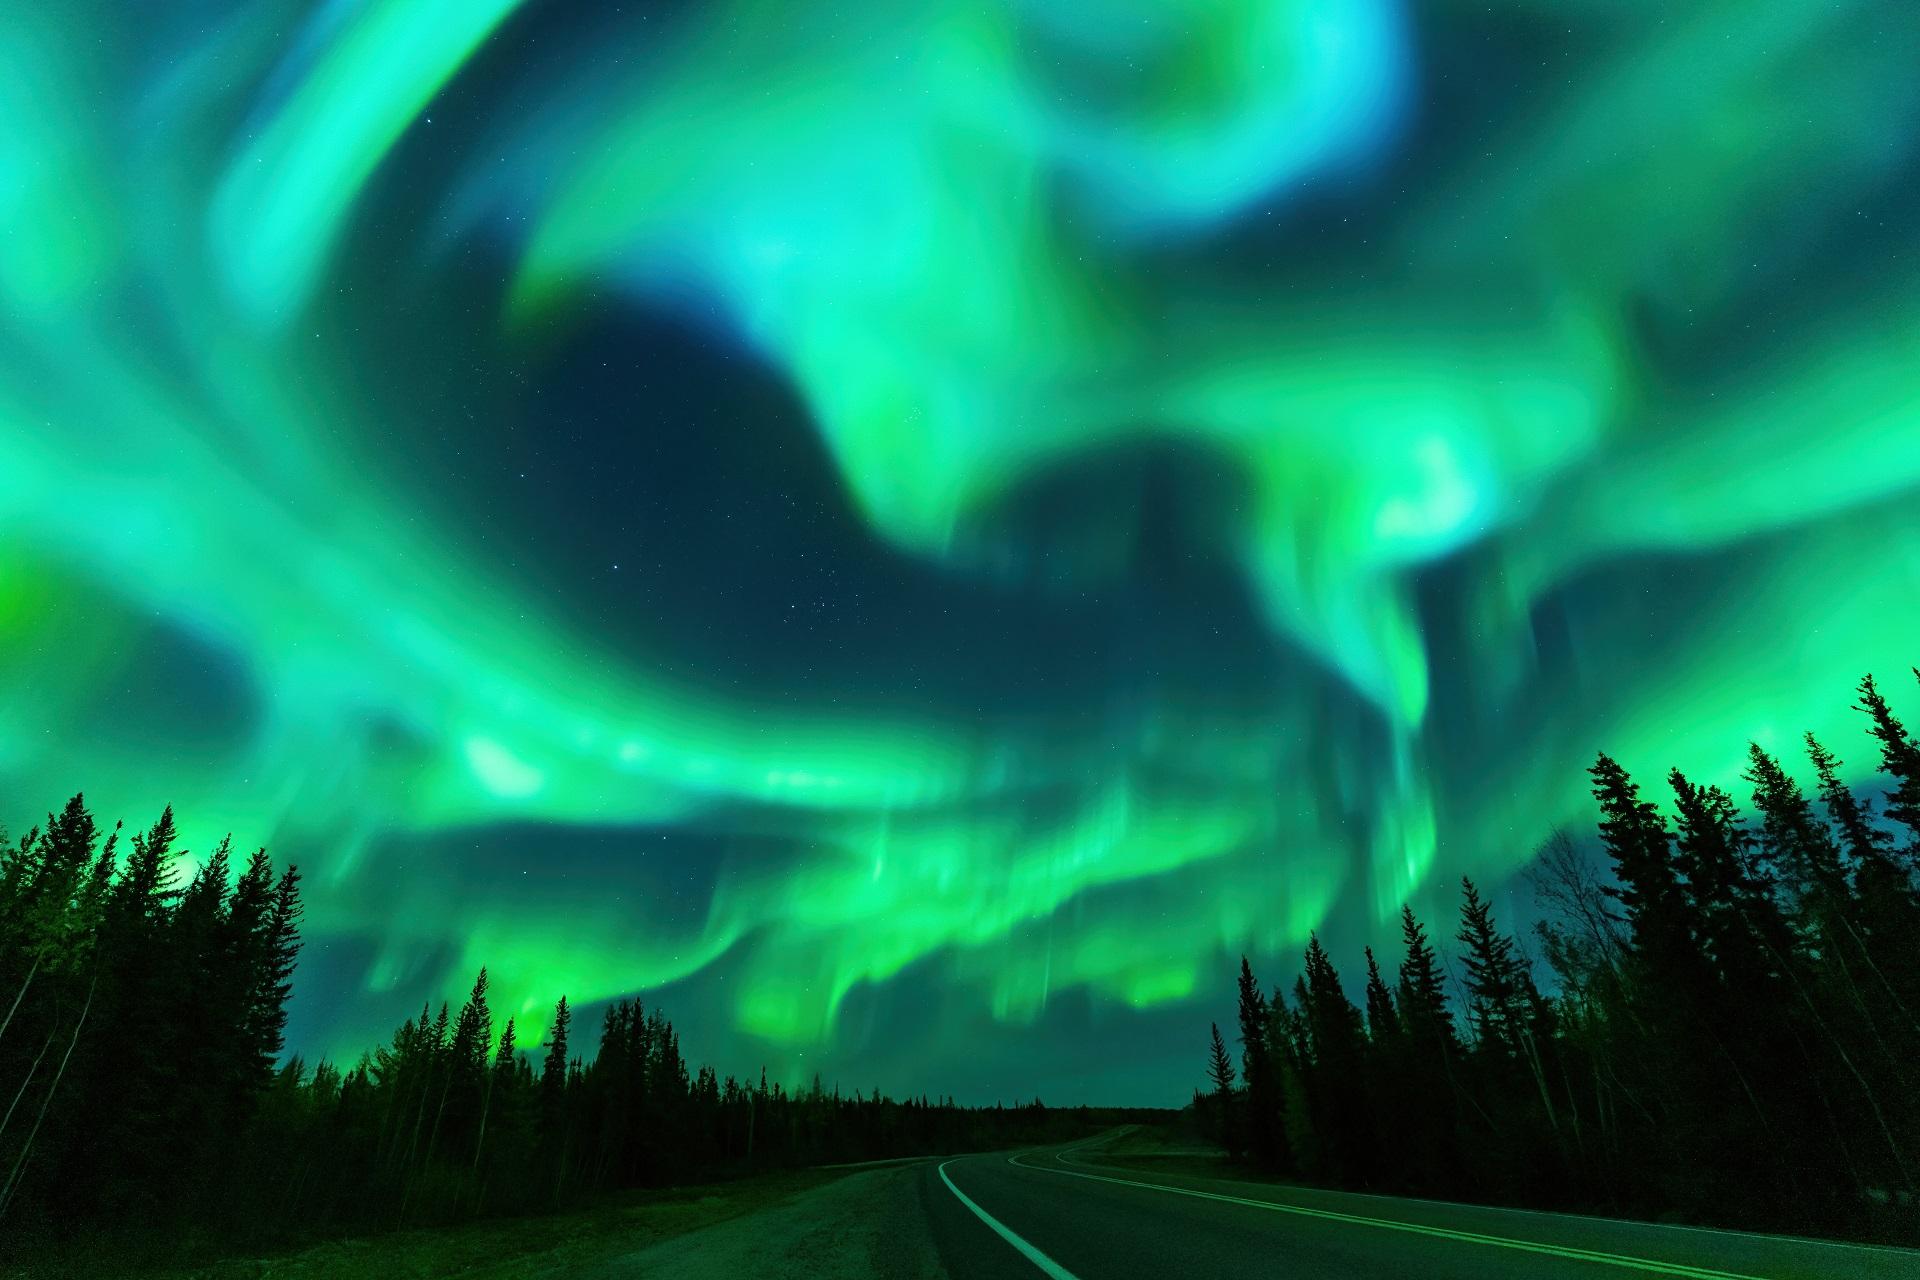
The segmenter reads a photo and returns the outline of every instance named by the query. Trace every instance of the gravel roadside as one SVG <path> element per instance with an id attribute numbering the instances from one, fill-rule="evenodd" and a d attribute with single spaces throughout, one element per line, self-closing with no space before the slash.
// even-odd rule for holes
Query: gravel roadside
<path id="1" fill-rule="evenodd" d="M 923 1172 L 920 1163 L 854 1173 L 753 1213 L 662 1241 L 572 1274 L 586 1280 L 732 1280 L 743 1276 L 816 1280 L 944 1280 L 946 1274 L 928 1231 L 920 1200 Z"/>

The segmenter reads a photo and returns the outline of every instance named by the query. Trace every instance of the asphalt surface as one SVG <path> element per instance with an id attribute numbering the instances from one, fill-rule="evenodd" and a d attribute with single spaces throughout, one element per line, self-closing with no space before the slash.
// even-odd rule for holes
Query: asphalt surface
<path id="1" fill-rule="evenodd" d="M 1405 1277 L 1409 1280 L 1605 1280 L 1609 1277 L 1651 1276 L 1767 1280 L 1920 1280 L 1920 1252 L 1739 1233 L 1314 1190 L 1160 1173 L 1101 1163 L 1098 1140 L 1065 1150 L 961 1157 L 917 1167 L 918 1197 L 939 1263 L 953 1280 L 1130 1280 L 1134 1278 L 1340 1280 Z"/>

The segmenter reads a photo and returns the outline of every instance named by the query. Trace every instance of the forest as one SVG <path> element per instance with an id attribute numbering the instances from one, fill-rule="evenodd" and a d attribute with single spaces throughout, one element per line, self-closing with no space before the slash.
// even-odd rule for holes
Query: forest
<path id="1" fill-rule="evenodd" d="M 350 1067 L 285 1055 L 285 1027 L 300 941 L 300 876 L 292 866 L 277 871 L 264 850 L 238 860 L 226 839 L 181 884 L 178 836 L 171 808 L 144 832 L 103 831 L 79 794 L 0 853 L 0 1236 L 0 1272 L 19 1260 L 84 1257 L 91 1269 L 281 1247 L 329 1237 L 579 1206 L 614 1190 L 688 1184 L 795 1166 L 996 1148 L 1076 1137 L 1117 1121 L 1117 1113 L 1025 1105 L 968 1108 L 943 1100 L 783 1088 L 690 1066 L 671 1021 L 633 999 L 609 1004 L 594 1037 L 583 1036 L 564 996 L 543 1028 L 494 1018 L 484 968 L 459 1008 L 428 1005 Z"/>
<path id="2" fill-rule="evenodd" d="M 1920 1238 L 1914 1183 L 1920 1170 L 1920 747 L 1869 676 L 1859 684 L 1857 707 L 1881 776 L 1878 786 L 1850 787 L 1838 755 L 1808 733 L 1803 741 L 1811 787 L 1794 777 L 1795 764 L 1750 744 L 1743 774 L 1750 810 L 1724 789 L 1669 772 L 1667 812 L 1605 753 L 1589 769 L 1599 819 L 1594 841 L 1555 833 L 1527 872 L 1539 917 L 1530 944 L 1504 929 L 1479 887 L 1465 879 L 1451 948 L 1403 907 L 1393 981 L 1370 946 L 1358 1005 L 1316 936 L 1292 985 L 1265 990 L 1243 957 L 1238 982 L 1238 1062 L 1216 1024 L 1196 1109 L 1231 1155 L 1280 1177 L 1369 1191 L 1907 1242 Z"/>
<path id="3" fill-rule="evenodd" d="M 1911 1242 L 1920 1133 L 1920 747 L 1869 677 L 1857 689 L 1880 783 L 1856 789 L 1831 749 L 1808 736 L 1809 787 L 1760 746 L 1747 750 L 1748 812 L 1726 791 L 1671 772 L 1667 813 L 1605 754 L 1589 770 L 1600 823 L 1592 840 L 1554 834 L 1527 873 L 1540 922 L 1524 936 L 1508 931 L 1476 884 L 1463 881 L 1458 931 L 1446 941 L 1404 908 L 1393 978 L 1369 947 L 1357 1004 L 1316 936 L 1291 987 L 1266 990 L 1241 960 L 1236 1056 L 1216 1025 L 1194 1114 L 1234 1157 L 1279 1178 L 1373 1191 Z M 613 1001 L 584 1029 L 563 997 L 540 1028 L 493 1016 L 485 969 L 460 1005 L 430 1003 L 348 1067 L 287 1054 L 285 1033 L 301 938 L 300 873 L 223 841 L 204 858 L 183 862 L 172 810 L 138 833 L 102 828 L 79 795 L 0 851 L 0 1263 L 77 1246 L 132 1260 L 259 1249 L 319 1238 L 577 1206 L 614 1190 L 678 1185 L 769 1169 L 1064 1141 L 1125 1117 L 1081 1108 L 976 1107 L 740 1079 L 689 1063 L 670 1020 L 636 1000 Z"/>

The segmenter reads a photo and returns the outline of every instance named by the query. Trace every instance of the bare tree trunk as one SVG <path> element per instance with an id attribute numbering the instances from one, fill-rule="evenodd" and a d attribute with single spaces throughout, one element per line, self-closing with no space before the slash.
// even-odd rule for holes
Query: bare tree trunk
<path id="1" fill-rule="evenodd" d="M 445 1109 L 450 1092 L 453 1075 L 452 1065 L 450 1062 L 440 1101 L 437 1107 L 435 1123 L 431 1130 L 426 1151 L 422 1159 L 423 1166 L 430 1163 L 437 1140 L 437 1135 L 443 1121 Z"/>
<path id="2" fill-rule="evenodd" d="M 392 1088 L 389 1092 L 385 1109 L 381 1117 L 379 1147 L 381 1163 L 390 1166 L 398 1153 L 400 1128 L 395 1122 L 396 1111 L 402 1105 L 406 1089 L 403 1076 L 397 1070 Z"/>
<path id="3" fill-rule="evenodd" d="M 1864 1100 L 1872 1112 L 1881 1136 L 1893 1158 L 1895 1168 L 1910 1193 L 1915 1188 L 1909 1163 L 1899 1144 L 1870 1083 L 1855 1063 L 1839 1038 L 1828 1025 L 1798 977 L 1775 952 L 1774 958 L 1788 976 L 1790 983 L 1806 1008 L 1814 1026 L 1824 1034 L 1835 1054 L 1853 1078 Z"/>
<path id="4" fill-rule="evenodd" d="M 1821 1078 L 1824 1073 L 1819 1069 L 1809 1048 L 1799 1033 L 1798 1028 L 1789 1023 L 1788 1029 L 1807 1071 L 1813 1093 L 1820 1101 L 1837 1150 L 1845 1162 L 1857 1193 L 1864 1196 L 1868 1189 L 1868 1184 L 1859 1167 L 1847 1142 L 1846 1133 L 1834 1109 L 1831 1098 Z"/>
<path id="5" fill-rule="evenodd" d="M 423 1122 L 426 1099 L 430 1090 L 431 1062 L 425 1074 L 421 1084 L 420 1102 L 416 1112 L 416 1121 L 411 1134 L 403 1167 L 410 1167 L 415 1153 L 418 1149 L 418 1135 Z"/>
<path id="6" fill-rule="evenodd" d="M 490 1103 L 494 1080 L 493 1074 L 489 1073 L 488 1082 L 483 1097 L 483 1108 L 479 1126 L 473 1163 L 473 1167 L 477 1172 L 482 1152 L 490 1108 Z"/>
<path id="7" fill-rule="evenodd" d="M 1557 1141 L 1562 1141 L 1561 1128 L 1556 1107 L 1553 1102 L 1536 1041 L 1530 1030 L 1521 1030 L 1520 1039 L 1529 1072 L 1535 1083 L 1543 1104 L 1550 1127 L 1554 1133 Z"/>
<path id="8" fill-rule="evenodd" d="M 1601 1069 L 1597 1050 L 1588 1061 L 1593 1077 L 1597 1118 L 1601 1131 L 1601 1138 L 1610 1158 L 1617 1157 L 1619 1141 L 1617 1116 L 1611 1102 L 1611 1090 L 1607 1088 Z"/>
<path id="9" fill-rule="evenodd" d="M 52 1099 L 55 1095 L 85 1023 L 97 985 L 97 975 L 90 984 L 87 999 L 75 1024 L 74 1030 L 55 1076 L 44 1097 L 34 1125 L 11 1171 L 4 1187 L 0 1187 L 0 1216 L 4 1214 L 17 1190 L 22 1172 Z"/>
<path id="10" fill-rule="evenodd" d="M 403 1223 L 417 1179 L 413 1161 L 418 1145 L 419 1132 L 424 1120 L 424 1113 L 431 1082 L 431 1058 L 421 1086 L 420 1100 L 416 1113 L 416 1121 L 409 1141 L 406 1159 L 402 1166 L 405 1180 L 405 1185 L 398 1209 L 396 1225 Z M 431 1141 L 426 1155 L 421 1162 L 423 1167 L 431 1154 Z"/>
<path id="11" fill-rule="evenodd" d="M 50 1030 L 41 1050 L 34 1060 L 11 1102 L 4 1118 L 0 1118 L 0 1134 L 3 1134 L 10 1123 L 11 1117 L 33 1078 L 56 1033 L 54 1030 Z"/>
<path id="12" fill-rule="evenodd" d="M 1608 1063 L 1606 1069 L 1607 1073 L 1619 1095 L 1624 1098 L 1641 1117 L 1650 1128 L 1657 1130 L 1660 1125 L 1659 1120 L 1651 1109 L 1631 1090 L 1620 1079 L 1612 1064 Z"/>
<path id="13" fill-rule="evenodd" d="M 1884 1058 L 1902 1086 L 1911 1087 L 1908 1073 L 1900 1058 L 1892 1049 L 1881 1032 L 1871 1008 L 1859 986 L 1840 946 L 1832 945 L 1831 954 L 1864 1027 L 1880 1057 Z M 1904 1009 L 1888 985 L 1888 991 L 1896 1007 L 1904 1014 Z M 1871 966 L 1871 959 L 1861 949 L 1861 958 Z"/>
<path id="14" fill-rule="evenodd" d="M 1575 1150 L 1584 1158 L 1586 1143 L 1583 1120 L 1578 1105 L 1577 1095 L 1572 1084 L 1571 1074 L 1566 1061 L 1566 1053 L 1561 1053 L 1559 1063 L 1561 1070 L 1561 1085 L 1566 1097 L 1570 1128 L 1572 1133 Z"/>
<path id="15" fill-rule="evenodd" d="M 0 1021 L 0 1037 L 3 1037 L 33 980 L 41 963 L 41 954 L 36 953 L 34 961 L 13 1002 L 4 1021 Z"/>

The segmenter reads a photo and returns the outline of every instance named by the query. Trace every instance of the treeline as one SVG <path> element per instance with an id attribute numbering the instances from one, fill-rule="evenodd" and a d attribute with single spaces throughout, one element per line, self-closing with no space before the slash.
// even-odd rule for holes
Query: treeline
<path id="1" fill-rule="evenodd" d="M 1670 772 L 1671 812 L 1663 813 L 1614 760 L 1602 754 L 1590 770 L 1604 869 L 1561 833 L 1548 841 L 1530 874 L 1544 921 L 1536 927 L 1543 977 L 1471 881 L 1463 881 L 1454 968 L 1410 909 L 1402 909 L 1398 961 L 1391 981 L 1369 947 L 1359 1006 L 1316 937 L 1290 990 L 1264 991 L 1244 958 L 1239 979 L 1238 1066 L 1216 1025 L 1197 1109 L 1230 1152 L 1279 1174 L 1351 1188 L 1529 1206 L 1593 1209 L 1758 1228 L 1914 1240 L 1920 1232 L 1920 894 L 1920 748 L 1868 677 L 1857 701 L 1884 779 L 1879 809 L 1842 779 L 1840 758 L 1807 734 L 1811 794 L 1776 756 L 1750 745 L 1744 775 L 1751 811 L 1724 790 Z"/>
<path id="2" fill-rule="evenodd" d="M 944 1101 L 785 1088 L 690 1067 L 671 1022 L 633 1000 L 609 1006 L 589 1047 L 563 998 L 537 1040 L 492 1015 L 484 969 L 460 1008 L 428 1006 L 349 1068 L 282 1058 L 286 1013 L 300 941 L 300 875 L 256 852 L 239 867 L 226 840 L 181 884 L 173 811 L 121 847 L 120 828 L 103 834 L 78 795 L 62 811 L 0 851 L 0 1268 L 23 1259 L 206 1255 L 347 1233 L 573 1205 L 612 1189 L 674 1184 L 776 1167 L 980 1149 L 1077 1137 L 1114 1116 L 1041 1106 L 966 1108 Z"/>
<path id="3" fill-rule="evenodd" d="M 186 885 L 177 884 L 174 818 L 169 808 L 150 829 L 132 836 L 122 857 L 121 828 L 103 834 L 77 795 L 58 814 L 0 849 L 0 1171 L 0 1241 L 13 1241 L 60 1217 L 93 1224 L 155 1221 L 196 1207 L 250 1130 L 256 1100 L 271 1082 L 282 1041 L 301 910 L 297 871 L 276 872 L 264 853 L 254 853 L 235 873 L 230 842 L 223 842 Z"/>

